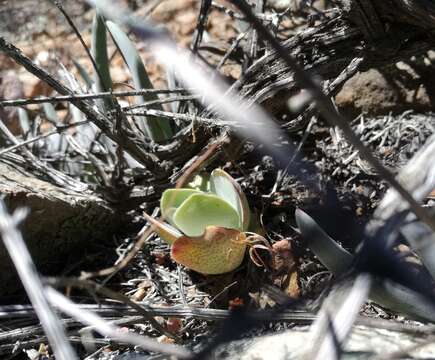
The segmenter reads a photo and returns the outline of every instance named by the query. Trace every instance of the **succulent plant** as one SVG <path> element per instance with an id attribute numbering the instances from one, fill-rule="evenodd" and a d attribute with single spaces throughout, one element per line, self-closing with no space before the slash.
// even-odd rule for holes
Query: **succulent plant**
<path id="1" fill-rule="evenodd" d="M 220 274 L 232 271 L 242 263 L 248 241 L 245 233 L 248 229 L 250 221 L 250 210 L 245 196 L 240 186 L 231 176 L 221 169 L 215 169 L 211 174 L 208 181 L 192 184 L 190 188 L 168 189 L 163 193 L 160 206 L 163 218 L 169 222 L 164 223 L 145 215 L 148 220 L 156 226 L 158 235 L 171 245 L 171 257 L 177 262 L 193 270 L 203 274 Z"/>

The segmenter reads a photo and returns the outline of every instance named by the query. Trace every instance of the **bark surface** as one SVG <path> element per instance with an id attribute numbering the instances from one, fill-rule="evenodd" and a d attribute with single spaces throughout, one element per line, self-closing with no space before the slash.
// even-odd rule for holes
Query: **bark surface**
<path id="1" fill-rule="evenodd" d="M 109 243 L 115 233 L 119 233 L 126 218 L 119 215 L 108 203 L 89 191 L 79 192 L 68 190 L 39 179 L 33 175 L 18 167 L 0 162 L 0 192 L 9 210 L 12 211 L 18 207 L 28 207 L 31 212 L 21 228 L 27 244 L 34 259 L 42 272 L 52 273 L 76 262 L 85 261 L 87 251 L 96 247 L 103 242 Z M 1 294 L 12 293 L 21 286 L 16 276 L 10 276 L 16 272 L 2 243 L 0 249 L 0 272 L 1 276 L 0 287 Z"/>

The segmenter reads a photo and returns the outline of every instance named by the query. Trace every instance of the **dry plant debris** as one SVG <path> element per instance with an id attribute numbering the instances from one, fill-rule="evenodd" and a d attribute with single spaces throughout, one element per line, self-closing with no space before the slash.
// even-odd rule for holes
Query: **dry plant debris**
<path id="1" fill-rule="evenodd" d="M 433 139 L 432 88 L 425 78 L 433 73 L 430 32 L 435 26 L 416 0 L 406 7 L 360 0 L 276 1 L 254 0 L 244 9 L 244 1 L 131 0 L 119 1 L 140 23 L 121 17 L 121 10 L 101 18 L 104 31 L 107 26 L 107 48 L 110 86 L 103 86 L 101 56 L 93 65 L 82 44 L 92 49 L 94 9 L 86 2 L 25 2 L 0 1 L 1 34 L 0 71 L 0 187 L 10 211 L 25 205 L 31 210 L 22 232 L 32 253 L 26 268 L 13 256 L 34 308 L 26 303 L 17 278 L 9 277 L 0 302 L 0 354 L 13 357 L 49 358 L 73 351 L 87 359 L 153 358 L 156 353 L 171 354 L 180 358 L 211 356 L 214 349 L 244 333 L 251 342 L 261 335 L 293 328 L 293 334 L 306 333 L 307 328 L 322 346 L 301 349 L 312 358 L 331 358 L 356 346 L 344 347 L 355 322 L 363 340 L 368 338 L 362 326 L 411 333 L 410 347 L 395 354 L 404 357 L 420 344 L 431 342 L 431 326 L 416 321 L 433 322 L 433 207 Z M 192 73 L 181 75 L 161 63 L 152 48 L 155 37 L 169 33 L 180 49 L 190 49 L 196 56 Z M 227 116 L 248 113 L 257 101 L 266 107 L 274 118 L 269 127 L 258 128 L 253 117 L 248 127 L 265 133 L 248 137 Z M 213 103 L 202 105 L 208 94 L 195 93 L 178 78 L 195 81 L 201 67 L 212 85 L 223 77 L 233 92 L 227 97 L 219 93 Z M 224 190 L 197 187 L 186 194 L 186 183 L 218 173 Z M 17 211 L 10 217 L 4 212 L 0 229 L 4 238 L 19 237 Z M 65 315 L 39 322 L 38 295 L 45 309 L 60 308 Z M 154 137 L 148 125 L 157 119 L 168 124 L 164 137 Z M 47 276 L 30 288 L 32 261 Z M 49 327 L 65 328 L 64 338 L 54 336 Z M 414 216 L 396 190 L 403 194 L 420 220 Z M 175 206 L 164 203 L 170 194 L 176 195 Z M 158 221 L 159 212 L 175 228 Z M 12 271 L 12 264 L 4 261 L 5 273 Z M 69 24 L 71 20 L 81 35 L 81 40 Z M 47 237 L 59 242 L 47 247 Z M 360 21 L 362 13 L 374 22 Z M 249 104 L 237 102 L 239 93 Z M 435 12 L 427 1 L 425 11 Z M 400 174 L 398 184 L 390 174 Z M 145 28 L 149 19 L 157 25 Z M 385 261 L 388 271 L 377 265 Z M 225 113 L 235 103 L 236 111 Z M 18 34 L 17 25 L 27 27 Z"/>

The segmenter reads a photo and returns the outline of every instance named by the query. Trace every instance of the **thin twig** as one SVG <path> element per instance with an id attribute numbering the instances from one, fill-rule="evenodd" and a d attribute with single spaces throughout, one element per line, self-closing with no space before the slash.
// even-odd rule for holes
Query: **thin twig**
<path id="1" fill-rule="evenodd" d="M 62 126 L 57 126 L 55 130 L 46 133 L 24 141 L 16 144 L 7 148 L 0 150 L 0 157 L 4 154 L 17 149 L 23 146 L 28 145 L 35 142 L 40 140 L 51 136 L 56 134 L 60 134 L 61 132 L 71 128 L 75 127 L 89 123 L 89 120 L 82 120 L 84 121 L 77 122 Z"/>
<path id="2" fill-rule="evenodd" d="M 17 225 L 24 220 L 27 213 L 28 212 L 22 209 L 16 210 L 14 214 L 10 217 L 2 200 L 0 203 L 0 232 L 2 236 L 3 242 L 15 266 L 29 298 L 32 303 L 50 342 L 54 353 L 57 359 L 66 360 L 71 360 L 78 359 L 72 347 L 68 341 L 59 318 L 48 302 L 46 296 L 47 294 L 39 277 L 36 267 L 26 246 L 21 234 L 17 229 Z"/>
<path id="3" fill-rule="evenodd" d="M 140 236 L 139 236 L 132 249 L 122 260 L 115 265 L 95 272 L 82 272 L 81 277 L 80 275 L 80 280 L 86 280 L 91 278 L 110 275 L 124 268 L 137 254 L 142 248 L 146 242 L 149 237 L 153 234 L 154 230 L 153 226 L 145 229 Z"/>
<path id="4" fill-rule="evenodd" d="M 46 292 L 49 301 L 63 312 L 79 320 L 83 323 L 92 326 L 100 333 L 106 336 L 113 338 L 114 340 L 138 345 L 144 349 L 165 354 L 177 356 L 179 358 L 187 358 L 191 357 L 191 352 L 180 346 L 172 344 L 162 344 L 152 339 L 132 333 L 125 333 L 119 328 L 101 318 L 97 315 L 89 311 L 85 311 L 81 309 L 74 303 L 51 287 L 47 287 Z"/>
<path id="5" fill-rule="evenodd" d="M 148 305 L 147 310 L 151 316 L 190 318 L 211 321 L 221 321 L 230 318 L 232 313 L 228 310 L 197 307 L 175 306 L 164 307 Z M 378 318 L 371 318 L 364 316 L 358 316 L 355 323 L 358 325 L 369 327 L 422 336 L 427 336 L 435 333 L 435 324 L 420 325 L 416 325 Z M 99 314 L 99 316 L 112 319 L 116 317 L 120 319 L 115 321 L 118 325 L 138 323 L 144 320 L 144 316 L 132 315 L 137 312 L 126 305 L 116 304 L 76 304 L 81 309 Z M 282 310 L 279 313 L 273 310 L 257 310 L 250 312 L 253 318 L 261 321 L 276 322 L 292 322 L 300 324 L 310 324 L 317 318 L 317 314 L 307 311 Z M 35 319 L 35 309 L 30 305 L 4 305 L 0 307 L 0 319 L 6 320 L 17 319 Z"/>
<path id="6" fill-rule="evenodd" d="M 156 177 L 166 175 L 166 170 L 162 168 L 158 160 L 155 156 L 144 151 L 143 147 L 139 145 L 142 142 L 132 134 L 127 135 L 124 132 L 121 140 L 114 132 L 112 122 L 104 115 L 94 110 L 91 104 L 82 100 L 72 99 L 72 104 L 85 114 L 87 118 L 97 126 L 104 133 L 112 140 L 116 143 L 123 142 L 125 148 L 128 153 L 139 162 L 143 164 L 153 171 Z M 16 62 L 24 67 L 28 71 L 42 80 L 62 95 L 74 96 L 73 91 L 61 83 L 45 70 L 39 67 L 29 58 L 23 54 L 20 50 L 0 36 L 0 51 L 4 52 Z"/>
<path id="7" fill-rule="evenodd" d="M 208 17 L 210 9 L 212 2 L 212 0 L 201 0 L 201 5 L 197 23 L 196 32 L 193 42 L 192 48 L 192 52 L 196 54 L 198 47 L 202 40 L 203 34 L 205 30 Z"/>
<path id="8" fill-rule="evenodd" d="M 33 104 L 38 104 L 50 102 L 50 103 L 54 103 L 66 101 L 87 100 L 92 100 L 97 99 L 114 97 L 137 96 L 141 96 L 149 94 L 161 94 L 184 93 L 188 91 L 187 89 L 183 89 L 174 89 L 170 90 L 164 89 L 144 89 L 133 91 L 105 92 L 94 94 L 76 94 L 63 96 L 45 97 L 32 98 L 24 99 L 8 100 L 0 101 L 0 106 L 6 107 L 11 106 L 21 106 Z"/>
<path id="9" fill-rule="evenodd" d="M 53 0 L 53 1 L 55 5 L 63 15 L 67 21 L 70 26 L 73 30 L 84 49 L 87 55 L 91 62 L 93 67 L 97 74 L 101 82 L 105 82 L 104 81 L 103 77 L 97 65 L 93 56 L 92 55 L 90 50 L 86 44 L 78 29 L 69 15 L 67 14 L 59 0 Z"/>
<path id="10" fill-rule="evenodd" d="M 425 222 L 435 231 L 435 221 L 431 215 L 423 208 L 419 204 L 413 197 L 395 178 L 393 174 L 384 167 L 381 163 L 364 144 L 353 131 L 349 124 L 349 121 L 337 112 L 330 99 L 326 96 L 318 85 L 303 69 L 293 57 L 279 42 L 254 14 L 245 0 L 230 0 L 246 17 L 246 18 L 258 32 L 260 36 L 266 40 L 294 73 L 294 77 L 301 87 L 310 92 L 320 112 L 331 125 L 341 129 L 349 142 L 359 151 L 361 155 L 378 173 L 387 182 L 406 200 L 410 207 L 421 220 Z"/>
<path id="11" fill-rule="evenodd" d="M 145 116 L 162 117 L 175 120 L 179 120 L 191 122 L 194 121 L 203 122 L 212 125 L 226 126 L 233 125 L 229 122 L 221 119 L 216 119 L 197 116 L 193 114 L 187 114 L 170 112 L 152 109 L 140 109 L 142 110 L 128 111 L 125 112 L 126 115 L 136 116 L 140 115 L 141 116 Z"/>
<path id="12" fill-rule="evenodd" d="M 49 285 L 56 287 L 75 287 L 94 291 L 114 300 L 116 300 L 127 305 L 137 311 L 138 314 L 151 323 L 153 327 L 161 333 L 171 338 L 175 338 L 179 341 L 180 339 L 174 334 L 165 329 L 162 325 L 159 324 L 149 312 L 145 304 L 137 304 L 128 297 L 120 293 L 111 290 L 103 286 L 88 280 L 83 280 L 75 278 L 55 277 L 57 278 L 47 278 L 46 280 Z"/>

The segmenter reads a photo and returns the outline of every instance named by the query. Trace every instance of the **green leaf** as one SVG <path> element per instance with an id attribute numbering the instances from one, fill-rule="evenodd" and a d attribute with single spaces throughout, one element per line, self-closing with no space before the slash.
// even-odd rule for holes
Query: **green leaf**
<path id="1" fill-rule="evenodd" d="M 234 270 L 242 263 L 246 248 L 246 238 L 244 233 L 238 230 L 225 228 L 216 226 L 208 226 L 202 235 L 197 237 L 182 236 L 174 242 L 171 248 L 171 257 L 177 262 L 197 272 L 210 275 L 227 273 Z"/>
<path id="2" fill-rule="evenodd" d="M 403 313 L 414 318 L 435 321 L 435 307 L 433 303 L 419 294 L 410 289 L 388 280 L 379 279 L 375 281 L 370 293 L 370 298 L 377 303 L 397 313 Z M 332 238 L 328 236 L 312 218 L 300 209 L 296 209 L 296 221 L 301 232 L 302 237 L 307 243 L 307 245 L 319 259 L 326 268 L 338 276 L 348 269 L 354 257 L 335 242 Z"/>
<path id="3" fill-rule="evenodd" d="M 194 194 L 198 194 L 202 192 L 197 190 L 191 189 L 182 188 L 180 189 L 168 189 L 163 192 L 160 203 L 160 207 L 162 215 L 171 222 L 173 221 L 173 215 L 178 207 L 190 196 Z"/>
<path id="4" fill-rule="evenodd" d="M 189 196 L 178 208 L 173 216 L 174 224 L 185 234 L 189 236 L 199 236 L 203 234 L 206 227 L 211 225 L 240 230 L 239 227 L 240 220 L 237 212 L 229 203 L 215 195 L 199 193 Z"/>
<path id="5" fill-rule="evenodd" d="M 375 302 L 395 312 L 406 314 L 416 319 L 435 322 L 435 306 L 433 302 L 409 288 L 403 286 L 388 280 L 382 280 L 375 282 L 370 294 L 370 298 Z"/>
<path id="6" fill-rule="evenodd" d="M 353 260 L 353 256 L 349 252 L 344 249 L 333 239 L 323 231 L 323 230 L 310 216 L 300 209 L 296 209 L 295 216 L 297 224 L 303 238 L 307 245 L 319 259 L 320 261 L 325 267 L 336 275 L 342 273 L 348 269 Z"/>
<path id="7" fill-rule="evenodd" d="M 92 84 L 93 84 L 92 80 L 89 74 L 86 70 L 80 63 L 73 59 L 73 63 L 77 69 L 80 75 L 85 82 L 87 87 L 90 89 L 92 88 Z"/>
<path id="8" fill-rule="evenodd" d="M 27 110 L 23 108 L 19 107 L 18 108 L 18 113 L 19 123 L 23 134 L 26 136 L 29 134 L 31 127 L 29 118 Z"/>
<path id="9" fill-rule="evenodd" d="M 225 200 L 234 207 L 238 213 L 241 221 L 238 227 L 244 231 L 247 231 L 250 223 L 250 212 L 248 203 L 245 195 L 239 184 L 227 173 L 221 169 L 215 169 L 212 173 L 210 179 L 210 188 L 213 193 Z"/>
<path id="10" fill-rule="evenodd" d="M 48 121 L 54 124 L 60 124 L 61 121 L 56 111 L 54 106 L 50 103 L 43 103 L 42 106 L 46 117 Z"/>
<path id="11" fill-rule="evenodd" d="M 117 47 L 120 51 L 131 73 L 136 89 L 151 89 L 153 88 L 143 63 L 135 47 L 128 37 L 117 24 L 107 20 L 106 25 Z M 152 140 L 156 142 L 164 142 L 172 138 L 173 133 L 169 119 L 163 118 L 148 118 L 142 117 L 145 131 Z M 147 101 L 158 100 L 157 95 L 152 94 L 142 96 L 137 98 L 140 99 L 139 104 Z M 160 103 L 149 107 L 154 109 L 161 110 L 163 109 Z"/>
<path id="12" fill-rule="evenodd" d="M 92 31 L 92 41 L 91 52 L 97 66 L 98 72 L 94 70 L 94 77 L 95 89 L 98 93 L 110 91 L 112 88 L 112 84 L 109 61 L 107 51 L 107 45 L 106 28 L 104 19 L 97 9 L 96 13 L 93 20 Z M 99 100 L 98 102 L 105 112 L 106 112 L 114 108 L 113 98 L 106 98 L 103 100 Z"/>

